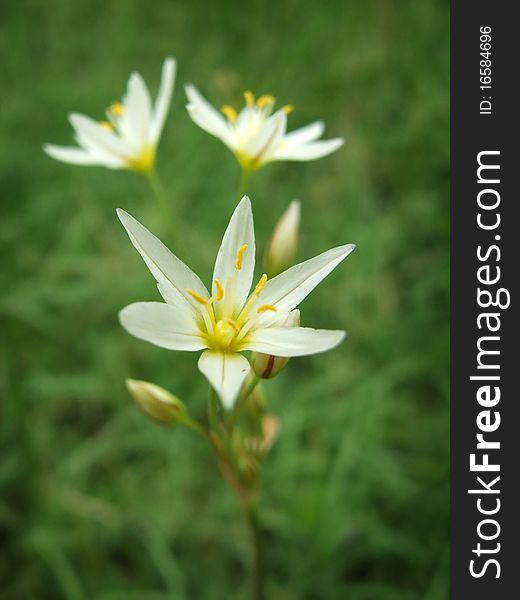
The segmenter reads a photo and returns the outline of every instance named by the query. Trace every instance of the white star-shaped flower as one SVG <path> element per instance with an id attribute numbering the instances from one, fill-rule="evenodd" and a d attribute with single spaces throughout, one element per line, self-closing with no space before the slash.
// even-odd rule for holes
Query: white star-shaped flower
<path id="1" fill-rule="evenodd" d="M 185 87 L 188 100 L 187 109 L 193 121 L 207 132 L 217 137 L 232 151 L 245 171 L 253 171 L 270 162 L 286 160 L 297 161 L 306 161 L 321 158 L 333 152 L 343 144 L 343 139 L 318 140 L 324 131 L 324 122 L 318 121 L 289 133 L 286 132 L 287 124 L 287 114 L 293 111 L 292 105 L 286 105 L 273 113 L 275 98 L 270 95 L 264 95 L 255 101 L 254 95 L 248 91 L 244 93 L 245 105 L 239 113 L 232 107 L 227 105 L 222 108 L 220 113 L 203 97 L 193 85 L 189 85 Z"/>
<path id="2" fill-rule="evenodd" d="M 45 153 L 60 161 L 80 165 L 104 166 L 113 169 L 125 169 L 146 173 L 153 169 L 157 147 L 170 104 L 175 79 L 176 63 L 173 58 L 168 58 L 164 61 L 158 95 L 153 107 L 148 88 L 142 77 L 137 73 L 133 73 L 128 80 L 127 91 L 122 101 L 113 103 L 107 111 L 107 120 L 98 122 L 82 114 L 74 113 L 69 114 L 69 120 L 75 131 L 78 147 L 59 146 L 48 144 L 44 146 Z"/>
<path id="3" fill-rule="evenodd" d="M 163 348 L 182 351 L 203 351 L 198 363 L 199 368 L 219 395 L 225 408 L 232 408 L 251 366 L 243 352 L 250 351 L 281 357 L 293 357 L 313 354 L 330 350 L 341 342 L 346 334 L 342 331 L 280 326 L 281 318 L 288 316 L 313 289 L 356 247 L 352 244 L 337 247 L 293 267 L 269 281 L 265 273 L 252 289 L 255 261 L 255 242 L 250 198 L 244 196 L 232 215 L 216 258 L 211 294 L 197 276 L 142 225 L 126 212 L 118 208 L 117 213 L 132 242 L 155 278 L 160 292 L 165 302 L 140 302 L 129 305 L 120 312 L 120 321 L 124 328 L 133 335 Z"/>

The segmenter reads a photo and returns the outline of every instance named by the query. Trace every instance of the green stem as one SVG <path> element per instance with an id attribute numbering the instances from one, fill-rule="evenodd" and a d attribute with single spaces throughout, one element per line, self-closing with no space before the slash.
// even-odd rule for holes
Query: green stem
<path id="1" fill-rule="evenodd" d="M 216 393 L 214 389 L 210 386 L 208 405 L 208 418 L 210 426 L 210 430 L 218 435 L 219 426 L 218 419 L 218 401 Z"/>
<path id="2" fill-rule="evenodd" d="M 238 195 L 237 202 L 241 200 L 248 188 L 252 172 L 253 170 L 242 167 L 241 177 L 239 186 L 238 191 Z"/>
<path id="3" fill-rule="evenodd" d="M 254 375 L 250 382 L 244 389 L 241 393 L 237 400 L 233 411 L 230 417 L 229 422 L 229 431 L 231 432 L 236 424 L 237 419 L 244 407 L 246 401 L 252 393 L 260 381 L 260 379 L 258 376 Z"/>
<path id="4" fill-rule="evenodd" d="M 264 560 L 262 532 L 260 526 L 256 504 L 251 505 L 244 507 L 244 512 L 250 531 L 252 540 L 253 550 L 252 581 L 252 600 L 264 600 Z"/>
<path id="5" fill-rule="evenodd" d="M 230 445 L 226 433 L 222 438 L 219 434 L 218 399 L 215 390 L 210 386 L 208 405 L 208 415 L 210 430 L 205 433 L 214 451 L 223 476 L 235 493 L 243 512 L 250 530 L 253 552 L 252 575 L 252 600 L 264 600 L 264 571 L 263 538 L 259 522 L 256 500 L 244 487 L 239 474 L 236 458 Z M 255 376 L 241 393 L 231 417 L 231 426 L 233 425 L 239 408 L 251 394 L 261 378 Z"/>
<path id="6" fill-rule="evenodd" d="M 207 429 L 203 425 L 197 421 L 186 415 L 186 416 L 179 421 L 179 422 L 183 424 L 195 432 L 201 435 L 202 437 L 207 438 L 209 437 L 209 433 Z"/>
<path id="7" fill-rule="evenodd" d="M 158 176 L 157 172 L 154 168 L 146 172 L 146 177 L 149 184 L 152 190 L 154 197 L 156 200 L 164 217 L 171 217 L 171 208 L 167 202 L 165 192 L 162 184 Z"/>

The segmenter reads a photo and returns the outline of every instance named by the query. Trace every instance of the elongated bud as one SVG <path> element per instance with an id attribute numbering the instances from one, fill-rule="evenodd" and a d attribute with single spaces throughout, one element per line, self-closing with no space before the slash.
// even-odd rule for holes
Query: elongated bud
<path id="1" fill-rule="evenodd" d="M 301 210 L 300 202 L 297 200 L 293 200 L 276 225 L 270 240 L 267 246 L 264 258 L 264 264 L 266 272 L 272 277 L 280 273 L 293 265 L 298 250 L 299 234 L 299 229 Z"/>
<path id="2" fill-rule="evenodd" d="M 187 412 L 183 402 L 169 392 L 157 385 L 144 381 L 126 379 L 126 386 L 133 399 L 142 411 L 148 416 L 154 420 L 163 423 L 172 423 L 178 421 Z"/>
<path id="3" fill-rule="evenodd" d="M 251 358 L 251 364 L 256 375 L 261 378 L 268 379 L 275 377 L 285 366 L 290 359 L 286 357 L 279 357 L 261 353 L 253 352 Z M 300 310 L 294 310 L 284 317 L 280 321 L 272 324 L 277 327 L 298 327 L 300 324 Z"/>

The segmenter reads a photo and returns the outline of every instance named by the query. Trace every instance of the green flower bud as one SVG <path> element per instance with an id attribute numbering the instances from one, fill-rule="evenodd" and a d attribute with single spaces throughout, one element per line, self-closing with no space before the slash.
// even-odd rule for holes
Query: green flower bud
<path id="1" fill-rule="evenodd" d="M 279 357 L 261 353 L 253 352 L 251 356 L 251 364 L 254 371 L 257 376 L 264 379 L 269 379 L 275 377 L 285 366 L 290 359 L 286 357 Z M 278 327 L 298 327 L 300 324 L 300 310 L 293 310 L 272 325 Z"/>
<path id="2" fill-rule="evenodd" d="M 270 240 L 268 243 L 264 257 L 264 265 L 268 274 L 272 277 L 280 273 L 293 265 L 298 249 L 300 216 L 301 212 L 300 203 L 298 200 L 293 200 L 276 225 Z"/>
<path id="3" fill-rule="evenodd" d="M 180 420 L 181 417 L 185 415 L 186 411 L 184 403 L 175 396 L 159 386 L 145 381 L 126 379 L 126 386 L 133 399 L 142 411 L 149 417 L 158 422 L 165 423 L 173 423 Z"/>

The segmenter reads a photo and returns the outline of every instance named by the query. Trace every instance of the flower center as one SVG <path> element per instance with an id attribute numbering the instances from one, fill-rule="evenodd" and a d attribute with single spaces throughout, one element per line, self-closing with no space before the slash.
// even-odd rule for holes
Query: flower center
<path id="1" fill-rule="evenodd" d="M 129 169 L 137 172 L 146 174 L 151 171 L 155 161 L 155 148 L 152 146 L 145 146 L 142 150 L 136 157 L 132 159 L 127 161 L 128 167 Z"/>
<path id="2" fill-rule="evenodd" d="M 271 114 L 276 102 L 275 97 L 270 94 L 264 94 L 255 100 L 255 95 L 249 90 L 244 92 L 245 108 L 242 110 L 251 109 L 254 111 L 260 116 L 267 118 Z M 237 120 L 239 115 L 236 109 L 230 105 L 225 105 L 221 107 L 221 111 L 226 117 L 229 123 L 234 124 Z M 281 110 L 288 114 L 294 111 L 294 106 L 291 104 L 287 104 L 281 107 Z"/>
<path id="3" fill-rule="evenodd" d="M 193 298 L 200 307 L 200 332 L 209 348 L 218 349 L 224 351 L 240 351 L 240 345 L 254 324 L 249 316 L 268 280 L 267 275 L 263 274 L 250 296 L 242 307 L 236 307 L 234 303 L 237 278 L 242 268 L 244 255 L 248 248 L 248 244 L 243 244 L 237 250 L 234 264 L 235 270 L 234 274 L 228 276 L 224 287 L 219 279 L 215 279 L 214 284 L 215 293 L 208 299 L 191 289 L 186 289 L 187 293 Z M 256 314 L 260 315 L 268 311 L 277 312 L 276 306 L 269 304 L 264 304 L 256 308 Z"/>
<path id="4" fill-rule="evenodd" d="M 229 348 L 236 337 L 240 330 L 236 323 L 231 319 L 221 319 L 215 324 L 213 335 L 213 341 L 214 345 L 223 350 L 229 349 Z"/>

